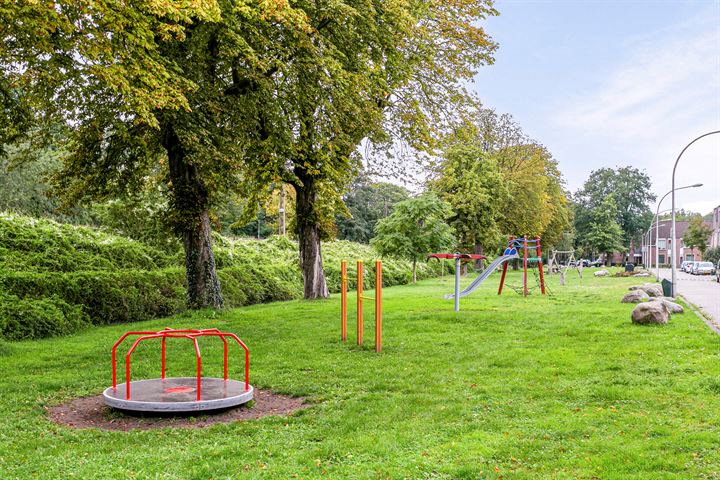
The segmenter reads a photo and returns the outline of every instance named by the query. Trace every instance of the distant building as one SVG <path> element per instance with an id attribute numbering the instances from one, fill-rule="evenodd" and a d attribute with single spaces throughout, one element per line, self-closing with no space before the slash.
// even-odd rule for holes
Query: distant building
<path id="1" fill-rule="evenodd" d="M 711 236 L 710 243 L 710 247 L 720 247 L 720 205 L 713 210 L 712 223 L 711 227 L 713 231 Z"/>
<path id="2" fill-rule="evenodd" d="M 651 255 L 650 262 L 654 265 L 657 257 L 660 265 L 670 265 L 671 260 L 675 259 L 676 267 L 679 267 L 683 261 L 702 261 L 702 255 L 697 247 L 690 249 L 684 245 L 682 238 L 689 226 L 690 221 L 676 221 L 676 231 L 677 241 L 673 249 L 672 232 L 672 222 L 669 220 L 661 220 L 659 224 L 659 234 L 656 242 L 655 235 L 657 230 L 653 227 L 651 231 L 651 245 L 647 252 Z M 713 241 L 720 243 L 720 234 L 717 229 L 720 222 L 720 206 L 714 212 L 713 223 L 707 222 L 702 222 L 707 226 L 713 229 L 713 233 L 707 243 L 711 246 Z M 658 257 L 655 256 L 657 251 Z"/>

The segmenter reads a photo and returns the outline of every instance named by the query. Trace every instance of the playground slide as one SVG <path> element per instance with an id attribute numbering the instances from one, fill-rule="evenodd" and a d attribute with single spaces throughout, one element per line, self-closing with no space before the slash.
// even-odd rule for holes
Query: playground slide
<path id="1" fill-rule="evenodd" d="M 461 298 L 467 296 L 475 290 L 500 266 L 505 262 L 510 260 L 519 258 L 518 254 L 513 254 L 509 255 L 504 255 L 497 258 L 482 272 L 478 276 L 468 287 L 461 291 L 459 295 Z M 452 294 L 447 294 L 443 297 L 446 299 L 451 299 L 455 297 L 454 293 Z"/>

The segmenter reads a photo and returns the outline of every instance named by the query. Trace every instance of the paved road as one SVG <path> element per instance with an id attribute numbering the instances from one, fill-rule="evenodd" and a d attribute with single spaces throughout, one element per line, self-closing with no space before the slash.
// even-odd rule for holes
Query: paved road
<path id="1" fill-rule="evenodd" d="M 706 313 L 712 316 L 714 325 L 720 330 L 720 283 L 715 282 L 715 276 L 697 276 L 678 271 L 677 272 L 677 292 Z M 661 269 L 660 274 L 661 278 L 671 279 L 671 273 L 670 269 Z"/>

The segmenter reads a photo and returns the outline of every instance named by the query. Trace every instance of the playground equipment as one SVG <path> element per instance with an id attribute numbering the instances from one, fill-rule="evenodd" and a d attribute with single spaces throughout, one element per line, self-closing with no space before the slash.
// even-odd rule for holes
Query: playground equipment
<path id="1" fill-rule="evenodd" d="M 515 238 L 511 236 L 508 242 L 508 245 L 501 258 L 522 258 L 523 262 L 523 284 L 521 288 L 514 287 L 510 285 L 507 286 L 512 288 L 519 293 L 521 289 L 524 296 L 528 296 L 529 292 L 528 281 L 528 265 L 531 263 L 536 263 L 538 268 L 539 278 L 539 287 L 543 296 L 546 292 L 542 263 L 540 238 L 528 239 L 527 237 Z M 498 291 L 499 296 L 502 292 L 505 281 L 508 266 L 507 259 L 503 262 L 503 269 L 500 283 Z M 528 253 L 529 249 L 535 250 L 537 257 L 530 257 Z M 522 249 L 522 257 L 517 253 Z"/>
<path id="2" fill-rule="evenodd" d="M 564 285 L 567 271 L 571 268 L 575 268 L 577 271 L 580 278 L 582 279 L 582 263 L 576 261 L 574 254 L 574 250 L 562 251 L 556 250 L 552 250 L 552 254 L 547 266 L 548 270 L 547 273 L 551 275 L 557 273 L 560 275 L 560 285 Z"/>
<path id="3" fill-rule="evenodd" d="M 123 334 L 112 348 L 112 387 L 108 387 L 103 393 L 105 403 L 114 408 L 131 411 L 165 413 L 202 412 L 230 408 L 246 403 L 253 399 L 254 388 L 249 383 L 249 349 L 235 334 L 221 331 L 217 329 L 205 329 L 201 330 L 189 329 L 178 330 L 166 328 L 160 331 L 133 331 Z M 196 357 L 196 377 L 166 378 L 166 340 L 176 338 L 189 339 L 193 344 Z M 161 378 L 131 381 L 131 356 L 141 342 L 152 339 L 160 339 L 161 347 Z M 222 339 L 224 358 L 223 378 L 202 377 L 200 348 L 198 342 L 198 337 L 214 337 Z M 245 381 L 232 380 L 228 378 L 228 338 L 235 340 L 244 351 L 245 361 Z M 127 337 L 137 336 L 125 355 L 125 383 L 117 384 L 117 349 Z"/>
<path id="4" fill-rule="evenodd" d="M 357 266 L 356 280 L 357 286 L 357 345 L 363 345 L 363 300 L 374 300 L 375 304 L 375 351 L 379 353 L 382 349 L 382 263 L 379 259 L 375 263 L 375 297 L 363 297 L 363 275 L 364 269 L 362 260 L 357 260 Z M 347 341 L 347 262 L 343 259 L 341 262 L 341 339 L 343 342 Z"/>
<path id="5" fill-rule="evenodd" d="M 467 295 L 477 288 L 482 283 L 486 277 L 481 279 L 485 271 L 480 274 L 473 283 L 462 292 L 459 291 L 461 263 L 464 260 L 483 260 L 487 257 L 477 254 L 460 254 L 462 253 L 444 254 L 436 253 L 428 256 L 428 259 L 433 258 L 440 260 L 451 259 L 455 259 L 455 293 L 451 294 L 445 295 L 444 299 L 455 298 L 454 310 L 459 313 L 460 306 L 459 299 Z"/>

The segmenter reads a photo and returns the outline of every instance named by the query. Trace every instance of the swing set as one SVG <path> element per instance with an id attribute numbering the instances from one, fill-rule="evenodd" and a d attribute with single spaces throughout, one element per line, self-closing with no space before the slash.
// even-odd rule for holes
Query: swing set
<path id="1" fill-rule="evenodd" d="M 560 278 L 560 285 L 564 285 L 567 272 L 571 267 L 577 270 L 579 278 L 582 279 L 582 263 L 576 260 L 574 254 L 574 250 L 563 251 L 557 250 L 552 250 L 552 255 L 547 266 L 549 275 L 555 274 L 559 274 Z"/>

